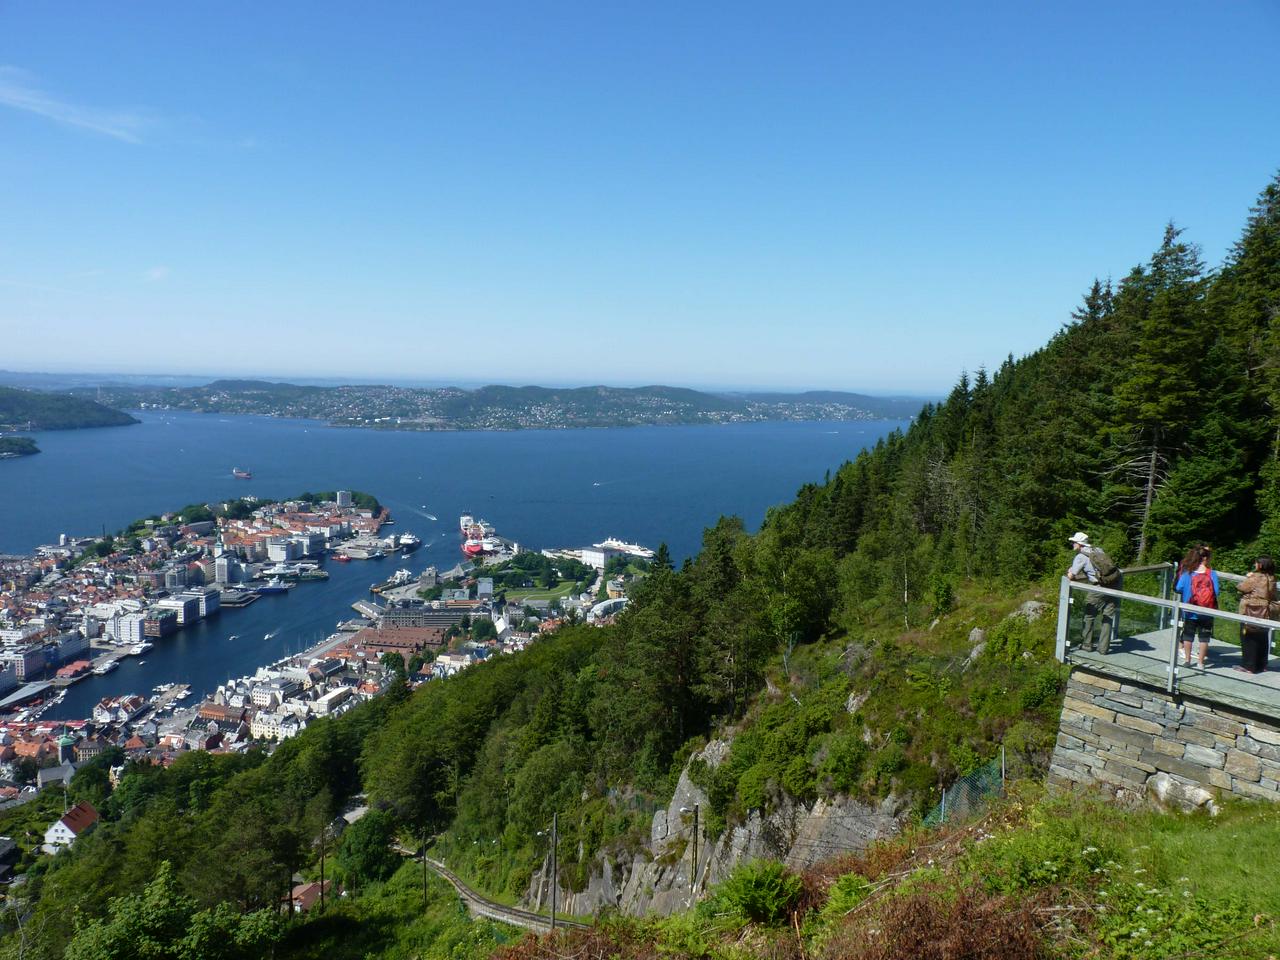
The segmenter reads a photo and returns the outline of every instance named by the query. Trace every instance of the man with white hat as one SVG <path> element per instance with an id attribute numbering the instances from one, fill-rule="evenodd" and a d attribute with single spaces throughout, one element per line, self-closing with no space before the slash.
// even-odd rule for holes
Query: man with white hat
<path id="1" fill-rule="evenodd" d="M 1090 592 L 1086 597 L 1080 644 L 1080 649 L 1087 652 L 1094 652 L 1094 637 L 1099 615 L 1102 619 L 1101 628 L 1098 632 L 1097 651 L 1104 655 L 1108 654 L 1118 609 L 1116 598 Z M 1069 540 L 1075 552 L 1075 556 L 1067 574 L 1068 579 L 1075 581 L 1084 581 L 1099 586 L 1101 579 L 1094 555 L 1102 552 L 1091 546 L 1089 536 L 1083 532 L 1076 532 Z"/>

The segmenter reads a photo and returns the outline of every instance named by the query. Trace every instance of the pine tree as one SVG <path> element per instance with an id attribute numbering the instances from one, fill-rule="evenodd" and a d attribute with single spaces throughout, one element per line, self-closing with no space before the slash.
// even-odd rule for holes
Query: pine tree
<path id="1" fill-rule="evenodd" d="M 1203 267 L 1197 247 L 1180 241 L 1181 231 L 1171 223 L 1166 226 L 1163 240 L 1147 269 L 1136 269 L 1125 281 L 1114 305 L 1136 337 L 1122 377 L 1116 385 L 1113 418 L 1108 430 L 1113 446 L 1115 472 L 1122 478 L 1117 493 L 1129 487 L 1128 503 L 1137 535 L 1137 559 L 1142 562 L 1149 542 L 1151 509 L 1158 492 L 1167 479 L 1171 454 L 1184 439 L 1197 413 L 1199 386 L 1196 363 L 1204 350 Z"/>

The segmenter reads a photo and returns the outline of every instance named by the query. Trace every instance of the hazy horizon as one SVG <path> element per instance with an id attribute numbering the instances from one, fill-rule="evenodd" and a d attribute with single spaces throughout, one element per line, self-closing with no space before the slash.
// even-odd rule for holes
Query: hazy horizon
<path id="1" fill-rule="evenodd" d="M 26 387 L 11 376 L 85 381 L 84 386 L 124 382 L 138 386 L 197 386 L 220 380 L 254 380 L 298 385 L 339 386 L 383 385 L 410 388 L 433 388 L 454 387 L 471 390 L 487 386 L 540 387 L 556 389 L 569 389 L 602 386 L 614 388 L 634 388 L 654 386 L 681 388 L 713 393 L 766 393 L 795 394 L 815 392 L 832 392 L 864 395 L 884 399 L 918 399 L 924 401 L 941 397 L 947 390 L 928 392 L 890 391 L 824 386 L 792 386 L 664 382 L 655 380 L 626 382 L 584 381 L 530 381 L 464 380 L 457 378 L 395 378 L 323 376 L 290 376 L 268 373 L 190 373 L 76 369 L 58 370 L 50 369 L 40 370 L 0 368 L 0 385 Z"/>
<path id="2" fill-rule="evenodd" d="M 146 0 L 133 5 L 82 3 L 72 18 L 45 4 L 7 5 L 0 17 L 7 43 L 0 62 L 0 174 L 7 184 L 0 254 L 0 309 L 5 365 L 41 370 L 158 372 L 181 364 L 237 376 L 544 383 L 687 384 L 784 390 L 817 384 L 861 392 L 940 394 L 967 371 L 1039 348 L 1067 319 L 1094 277 L 1120 277 L 1154 251 L 1170 218 L 1218 264 L 1280 159 L 1272 52 L 1280 8 L 1263 2 L 1177 10 L 1156 3 L 884 7 L 820 3 L 798 8 L 749 3 L 726 10 L 661 3 L 634 10 L 574 3 L 431 8 L 393 0 L 373 8 L 328 8 L 297 2 L 176 6 Z"/>

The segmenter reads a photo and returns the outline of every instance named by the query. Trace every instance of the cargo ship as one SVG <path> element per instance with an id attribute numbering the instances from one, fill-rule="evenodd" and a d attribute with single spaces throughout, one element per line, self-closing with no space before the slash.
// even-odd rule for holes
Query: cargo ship
<path id="1" fill-rule="evenodd" d="M 503 549 L 503 543 L 495 536 L 496 530 L 493 525 L 482 519 L 476 519 L 470 515 L 462 515 L 460 519 L 460 527 L 464 540 L 462 547 L 463 554 L 473 558 L 498 553 Z"/>
<path id="2" fill-rule="evenodd" d="M 243 470 L 235 466 L 232 470 L 233 477 L 240 479 L 252 479 L 252 475 L 251 471 Z"/>

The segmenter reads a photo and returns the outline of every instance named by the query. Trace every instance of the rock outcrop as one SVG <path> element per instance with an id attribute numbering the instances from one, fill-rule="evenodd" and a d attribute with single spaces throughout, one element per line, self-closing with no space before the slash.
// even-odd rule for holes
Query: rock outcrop
<path id="1" fill-rule="evenodd" d="M 654 813 L 647 846 L 631 854 L 598 857 L 584 890 L 576 892 L 561 891 L 557 899 L 558 910 L 584 916 L 609 908 L 629 915 L 666 914 L 688 907 L 695 880 L 698 895 L 724 878 L 739 864 L 760 858 L 777 859 L 799 869 L 844 852 L 862 850 L 873 841 L 897 834 L 900 826 L 898 802 L 892 797 L 875 807 L 847 797 L 820 799 L 809 806 L 785 796 L 770 812 L 753 811 L 744 823 L 731 826 L 714 838 L 707 833 L 705 817 L 699 816 L 697 835 L 697 872 L 693 872 L 695 807 L 700 814 L 708 809 L 708 797 L 690 778 L 687 764 L 666 807 Z M 546 866 L 533 877 L 526 902 L 533 910 L 545 909 L 549 900 L 550 880 Z M 728 756 L 729 741 L 715 739 L 695 757 L 714 768 Z"/>

